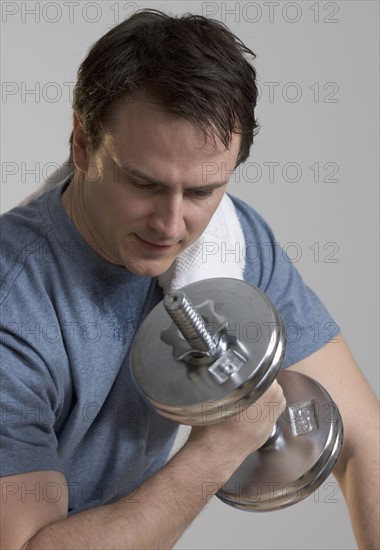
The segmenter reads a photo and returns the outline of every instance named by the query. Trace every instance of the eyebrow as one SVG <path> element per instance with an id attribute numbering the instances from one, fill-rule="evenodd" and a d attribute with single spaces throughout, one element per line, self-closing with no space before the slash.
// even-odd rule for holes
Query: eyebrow
<path id="1" fill-rule="evenodd" d="M 132 163 L 129 163 L 120 167 L 122 171 L 126 172 L 129 176 L 140 179 L 144 180 L 148 183 L 156 185 L 167 186 L 167 183 L 160 180 L 142 172 Z M 193 187 L 199 189 L 214 189 L 225 186 L 229 182 L 225 181 L 222 181 L 224 182 L 206 183 L 204 185 Z"/>

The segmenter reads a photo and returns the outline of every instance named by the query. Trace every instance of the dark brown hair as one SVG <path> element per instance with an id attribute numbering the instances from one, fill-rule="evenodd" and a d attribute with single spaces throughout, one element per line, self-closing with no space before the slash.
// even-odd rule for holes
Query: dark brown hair
<path id="1" fill-rule="evenodd" d="M 170 112 L 175 113 L 191 121 L 201 128 L 205 136 L 217 136 L 226 147 L 230 144 L 232 131 L 243 135 L 236 166 L 247 159 L 258 126 L 254 113 L 258 94 L 255 69 L 246 57 L 256 55 L 249 49 L 221 22 L 198 15 L 187 14 L 181 17 L 171 16 L 156 10 L 144 9 L 137 12 L 110 30 L 92 46 L 78 71 L 78 79 L 74 92 L 73 109 L 78 114 L 92 151 L 96 150 L 102 140 L 111 106 L 117 101 L 126 98 L 137 99 L 147 97 L 161 104 Z"/>

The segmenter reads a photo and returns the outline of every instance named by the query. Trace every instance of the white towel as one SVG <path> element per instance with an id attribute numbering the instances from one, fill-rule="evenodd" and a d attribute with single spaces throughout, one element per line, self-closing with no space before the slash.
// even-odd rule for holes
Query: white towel
<path id="1" fill-rule="evenodd" d="M 168 270 L 159 277 L 159 283 L 165 293 L 182 287 L 193 282 L 209 278 L 222 277 L 234 278 L 242 280 L 245 264 L 244 257 L 242 253 L 244 245 L 244 235 L 234 206 L 231 199 L 225 194 L 221 202 L 205 230 L 198 240 L 180 254 Z M 25 205 L 47 192 L 68 178 L 72 173 L 69 163 L 66 161 L 40 185 L 37 190 L 22 201 L 20 205 Z"/>

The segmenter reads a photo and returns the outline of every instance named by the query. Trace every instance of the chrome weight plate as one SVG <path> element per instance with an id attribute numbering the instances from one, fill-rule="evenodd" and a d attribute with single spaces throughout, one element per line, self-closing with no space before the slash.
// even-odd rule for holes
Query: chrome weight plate
<path id="1" fill-rule="evenodd" d="M 216 333 L 222 324 L 230 342 L 239 341 L 234 348 L 239 359 L 230 375 L 218 381 L 212 374 L 215 364 L 210 368 L 210 364 L 195 363 L 190 360 L 179 360 L 180 352 L 185 350 L 187 344 L 161 302 L 151 311 L 141 325 L 135 337 L 131 352 L 131 368 L 136 383 L 147 400 L 161 415 L 182 424 L 195 425 L 219 422 L 225 417 L 236 413 L 248 404 L 257 400 L 268 388 L 276 377 L 281 366 L 285 348 L 284 328 L 281 318 L 267 296 L 257 288 L 241 280 L 225 278 L 213 278 L 190 284 L 181 289 L 204 319 L 208 327 Z"/>
<path id="2" fill-rule="evenodd" d="M 284 508 L 304 499 L 318 488 L 330 474 L 338 458 L 343 439 L 343 424 L 338 410 L 327 391 L 317 382 L 311 378 L 297 372 L 284 370 L 279 373 L 277 380 L 283 389 L 287 404 L 285 411 L 278 420 L 279 434 L 277 438 L 271 445 L 265 446 L 250 455 L 246 459 L 217 494 L 222 501 L 238 509 L 252 511 L 266 511 Z"/>

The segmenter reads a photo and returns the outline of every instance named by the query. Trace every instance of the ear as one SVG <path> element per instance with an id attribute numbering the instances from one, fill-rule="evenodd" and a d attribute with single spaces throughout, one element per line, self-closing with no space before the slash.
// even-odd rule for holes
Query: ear
<path id="1" fill-rule="evenodd" d="M 80 171 L 86 173 L 88 168 L 89 162 L 88 154 L 87 150 L 88 144 L 88 140 L 85 134 L 80 120 L 76 112 L 74 112 L 73 117 L 73 138 L 72 149 L 73 161 L 76 168 Z"/>

